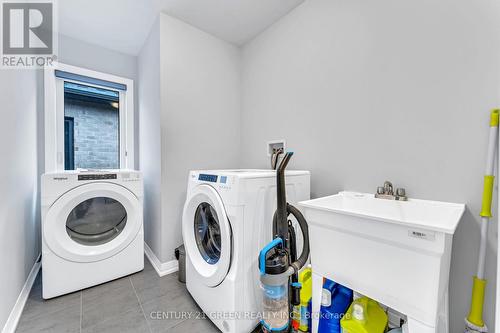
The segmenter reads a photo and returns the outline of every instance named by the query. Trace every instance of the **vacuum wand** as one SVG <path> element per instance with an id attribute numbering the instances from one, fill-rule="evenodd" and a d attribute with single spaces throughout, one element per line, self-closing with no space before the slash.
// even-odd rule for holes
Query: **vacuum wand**
<path id="1" fill-rule="evenodd" d="M 286 195 L 285 174 L 285 170 L 290 160 L 293 155 L 293 152 L 287 152 L 284 157 L 279 166 L 277 170 L 277 212 L 276 210 L 277 218 L 277 228 L 275 231 L 277 234 L 273 236 L 281 238 L 285 241 L 285 246 L 288 247 L 288 221 L 287 204 Z"/>

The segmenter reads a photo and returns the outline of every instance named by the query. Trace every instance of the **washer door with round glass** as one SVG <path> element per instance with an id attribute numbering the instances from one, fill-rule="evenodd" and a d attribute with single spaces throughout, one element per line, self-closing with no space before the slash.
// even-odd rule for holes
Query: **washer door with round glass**
<path id="1" fill-rule="evenodd" d="M 109 183 L 93 183 L 80 186 L 69 191 L 62 196 L 49 208 L 44 225 L 43 236 L 53 252 L 64 259 L 79 262 L 91 262 L 106 259 L 118 253 L 130 244 L 136 237 L 142 226 L 142 207 L 137 197 L 131 192 L 120 185 Z"/>
<path id="2" fill-rule="evenodd" d="M 228 273 L 231 261 L 231 231 L 230 224 L 221 199 L 219 195 L 213 187 L 203 184 L 195 188 L 188 199 L 184 207 L 183 220 L 183 235 L 186 251 L 197 273 L 201 275 L 206 285 L 212 287 L 219 285 L 224 279 Z"/>

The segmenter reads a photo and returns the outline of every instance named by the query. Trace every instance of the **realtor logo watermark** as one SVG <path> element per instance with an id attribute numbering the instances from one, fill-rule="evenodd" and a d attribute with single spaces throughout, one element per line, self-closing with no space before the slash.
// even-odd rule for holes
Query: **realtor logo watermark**
<path id="1" fill-rule="evenodd" d="M 34 1 L 2 0 L 1 5 L 2 30 L 1 39 L 2 51 L 1 68 L 38 68 L 52 65 L 56 58 L 57 40 L 55 25 L 55 2 L 46 0 L 44 1 Z"/>

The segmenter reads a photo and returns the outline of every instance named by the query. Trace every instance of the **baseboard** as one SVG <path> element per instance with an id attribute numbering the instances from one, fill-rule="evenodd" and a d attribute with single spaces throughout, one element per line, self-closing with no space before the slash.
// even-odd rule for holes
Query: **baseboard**
<path id="1" fill-rule="evenodd" d="M 164 263 L 161 262 L 150 248 L 145 242 L 144 244 L 144 251 L 146 255 L 146 256 L 154 268 L 159 276 L 161 277 L 178 271 L 178 261 L 174 260 Z"/>
<path id="2" fill-rule="evenodd" d="M 2 330 L 2 333 L 14 333 L 16 329 L 24 309 L 25 305 L 27 301 L 31 290 L 41 266 L 41 253 L 37 259 L 31 270 L 18 298 L 9 316 L 5 325 Z"/>

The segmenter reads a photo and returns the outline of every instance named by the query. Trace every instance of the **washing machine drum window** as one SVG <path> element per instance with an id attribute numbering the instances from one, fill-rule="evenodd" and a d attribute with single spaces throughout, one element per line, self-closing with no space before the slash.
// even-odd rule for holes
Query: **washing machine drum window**
<path id="1" fill-rule="evenodd" d="M 186 251 L 186 255 L 190 263 L 189 267 L 194 269 L 190 274 L 198 275 L 203 283 L 209 287 L 216 287 L 223 281 L 228 274 L 231 262 L 232 242 L 232 232 L 229 220 L 222 199 L 219 194 L 212 186 L 206 184 L 202 184 L 190 189 L 183 211 L 182 226 L 182 232 Z"/>
<path id="2" fill-rule="evenodd" d="M 197 207 L 194 219 L 195 228 L 194 229 L 196 242 L 201 255 L 206 262 L 213 265 L 219 261 L 221 254 L 221 232 L 218 218 L 215 210 L 208 202 L 203 202 Z"/>
<path id="3" fill-rule="evenodd" d="M 112 240 L 120 234 L 126 226 L 127 220 L 127 214 L 126 210 L 122 204 L 116 200 L 108 197 L 94 197 L 86 200 L 77 205 L 69 214 L 66 221 L 66 230 L 71 239 L 80 244 L 90 246 L 94 246 L 104 244 Z"/>

